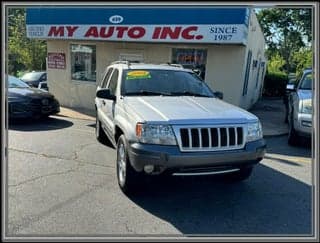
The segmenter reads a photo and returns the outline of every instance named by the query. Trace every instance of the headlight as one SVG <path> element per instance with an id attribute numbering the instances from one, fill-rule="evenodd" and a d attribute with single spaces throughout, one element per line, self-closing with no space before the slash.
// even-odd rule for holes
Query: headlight
<path id="1" fill-rule="evenodd" d="M 169 125 L 146 124 L 141 123 L 137 123 L 136 128 L 136 135 L 141 143 L 155 144 L 166 145 L 176 145 L 177 143 L 171 126 Z"/>
<path id="2" fill-rule="evenodd" d="M 309 100 L 302 100 L 301 105 L 301 109 L 300 111 L 301 113 L 312 114 L 312 108 L 311 99 L 307 99 Z"/>
<path id="3" fill-rule="evenodd" d="M 252 123 L 248 123 L 247 138 L 247 140 L 248 142 L 257 140 L 262 138 L 263 136 L 261 124 L 258 120 L 258 122 Z"/>

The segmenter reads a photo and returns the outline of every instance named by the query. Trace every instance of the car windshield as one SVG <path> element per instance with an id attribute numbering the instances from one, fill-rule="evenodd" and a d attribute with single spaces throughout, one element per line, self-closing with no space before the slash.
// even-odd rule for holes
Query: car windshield
<path id="1" fill-rule="evenodd" d="M 195 74 L 190 72 L 174 70 L 140 69 L 138 70 L 124 70 L 121 91 L 121 95 L 161 95 L 180 96 L 182 95 L 193 96 L 214 97 L 213 93 L 207 85 Z"/>
<path id="2" fill-rule="evenodd" d="M 30 86 L 25 83 L 21 80 L 13 76 L 8 76 L 8 88 L 30 88 Z"/>
<path id="3" fill-rule="evenodd" d="M 32 72 L 24 74 L 21 78 L 21 80 L 28 81 L 32 81 L 39 80 L 42 75 L 43 75 L 43 72 Z"/>
<path id="4" fill-rule="evenodd" d="M 301 83 L 299 88 L 302 89 L 307 90 L 311 90 L 312 86 L 312 74 L 310 73 L 308 73 L 303 79 Z"/>

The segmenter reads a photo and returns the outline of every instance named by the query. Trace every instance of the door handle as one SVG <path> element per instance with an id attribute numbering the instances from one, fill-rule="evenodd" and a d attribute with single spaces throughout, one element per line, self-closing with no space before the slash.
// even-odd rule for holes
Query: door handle
<path id="1" fill-rule="evenodd" d="M 107 103 L 103 100 L 102 99 L 102 104 L 105 105 Z"/>

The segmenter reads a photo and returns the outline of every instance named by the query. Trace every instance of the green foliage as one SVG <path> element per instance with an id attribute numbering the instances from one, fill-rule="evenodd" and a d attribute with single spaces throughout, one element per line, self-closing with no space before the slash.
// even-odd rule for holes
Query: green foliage
<path id="1" fill-rule="evenodd" d="M 309 49 L 304 48 L 300 50 L 293 53 L 293 62 L 296 67 L 296 76 L 298 77 L 302 75 L 304 69 L 310 67 L 312 67 L 312 61 L 313 55 L 311 50 Z"/>
<path id="2" fill-rule="evenodd" d="M 281 73 L 268 73 L 265 75 L 264 84 L 263 96 L 274 97 L 280 97 L 284 96 L 286 89 L 286 85 L 288 82 L 288 75 Z"/>
<path id="3" fill-rule="evenodd" d="M 281 57 L 279 53 L 275 53 L 275 55 L 271 56 L 270 60 L 268 62 L 267 69 L 269 73 L 283 73 L 282 71 L 285 64 L 285 60 Z"/>
<path id="4" fill-rule="evenodd" d="M 311 8 L 297 8 L 293 9 L 279 8 L 274 8 L 270 9 L 262 9 L 257 15 L 260 24 L 265 37 L 268 48 L 267 53 L 269 61 L 278 53 L 285 62 L 283 68 L 286 73 L 295 72 L 296 67 L 292 60 L 293 60 L 293 53 L 298 52 L 302 47 L 310 45 L 310 40 L 312 39 L 311 30 Z"/>
<path id="5" fill-rule="evenodd" d="M 28 39 L 26 33 L 26 27 L 25 18 L 26 14 L 25 9 L 17 8 L 8 8 L 8 39 L 9 59 L 8 64 L 9 70 L 9 74 L 17 75 L 18 71 L 23 70 L 43 70 L 47 67 L 45 62 L 47 54 L 47 49 L 46 42 L 42 40 Z"/>

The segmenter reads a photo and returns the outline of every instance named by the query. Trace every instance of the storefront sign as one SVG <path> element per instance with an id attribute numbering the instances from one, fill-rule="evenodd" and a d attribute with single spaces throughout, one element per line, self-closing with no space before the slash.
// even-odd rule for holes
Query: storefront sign
<path id="1" fill-rule="evenodd" d="M 47 61 L 48 65 L 48 68 L 55 69 L 65 69 L 66 67 L 66 61 L 65 54 L 63 53 L 48 53 L 48 57 Z"/>
<path id="2" fill-rule="evenodd" d="M 104 40 L 111 41 L 157 42 L 201 43 L 237 43 L 246 44 L 248 25 L 247 26 L 248 13 L 248 9 L 222 9 L 218 8 L 204 9 L 181 9 L 174 11 L 174 9 L 122 9 L 114 10 L 107 9 L 103 12 L 99 9 L 87 9 L 83 19 L 76 18 L 84 9 L 70 8 L 67 16 L 63 15 L 65 9 L 30 9 L 27 10 L 27 37 L 31 38 L 52 39 Z M 103 19 L 97 17 L 98 13 L 105 15 Z M 155 20 L 151 21 L 147 17 L 151 14 L 150 18 Z M 145 15 L 145 20 L 140 17 Z M 70 14 L 74 12 L 78 14 Z M 42 14 L 45 18 L 41 18 Z"/>

